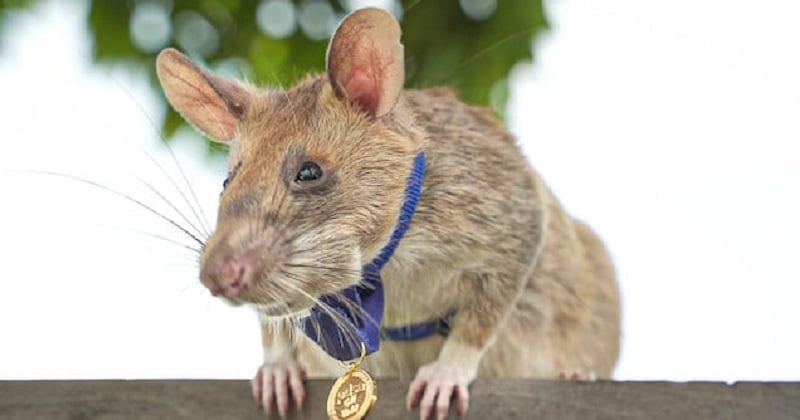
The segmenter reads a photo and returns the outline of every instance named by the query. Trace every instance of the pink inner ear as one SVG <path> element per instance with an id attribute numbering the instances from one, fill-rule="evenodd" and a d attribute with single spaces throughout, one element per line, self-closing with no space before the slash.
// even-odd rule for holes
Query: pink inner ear
<path id="1" fill-rule="evenodd" d="M 351 73 L 351 77 L 345 83 L 342 87 L 347 94 L 349 99 L 355 101 L 365 112 L 372 113 L 379 107 L 379 99 L 378 95 L 379 91 L 376 80 L 372 77 L 370 72 L 364 69 L 358 68 Z"/>
<path id="2" fill-rule="evenodd" d="M 168 48 L 160 53 L 156 61 L 157 74 L 169 102 L 184 118 L 215 141 L 225 142 L 235 138 L 240 120 L 249 104 L 250 94 L 246 88 L 235 82 L 201 69 L 188 58 L 176 50 Z"/>
<path id="3" fill-rule="evenodd" d="M 327 60 L 328 78 L 338 98 L 355 102 L 368 115 L 379 118 L 391 111 L 397 102 L 403 85 L 404 77 L 403 48 L 400 42 L 401 33 L 399 24 L 392 15 L 383 10 L 374 8 L 365 8 L 353 12 L 344 19 L 336 30 L 329 46 Z"/>

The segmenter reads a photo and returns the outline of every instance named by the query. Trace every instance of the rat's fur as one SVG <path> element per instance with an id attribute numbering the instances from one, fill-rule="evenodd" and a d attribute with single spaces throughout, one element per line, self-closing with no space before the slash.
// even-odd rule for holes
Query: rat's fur
<path id="1" fill-rule="evenodd" d="M 221 197 L 217 229 L 203 248 L 201 281 L 212 290 L 257 307 L 264 321 L 265 365 L 255 385 L 259 393 L 263 376 L 279 371 L 297 396 L 297 374 L 303 365 L 313 377 L 339 374 L 341 367 L 290 326 L 285 316 L 311 307 L 320 296 L 359 283 L 361 266 L 375 257 L 395 226 L 413 159 L 421 149 L 427 154 L 427 171 L 417 211 L 406 234 L 382 273 L 386 296 L 384 327 L 431 321 L 453 309 L 458 311 L 447 339 L 437 336 L 413 342 L 382 341 L 381 350 L 367 359 L 367 369 L 379 376 L 417 374 L 408 402 L 415 404 L 426 387 L 422 410 L 430 409 L 437 392 L 446 413 L 451 392 L 466 399 L 466 385 L 477 376 L 555 378 L 560 373 L 609 378 L 618 357 L 620 334 L 619 300 L 614 272 L 603 245 L 585 225 L 568 216 L 520 152 L 512 137 L 488 110 L 464 105 L 447 89 L 393 91 L 402 70 L 383 72 L 374 62 L 397 66 L 396 59 L 371 38 L 363 61 L 338 51 L 329 54 L 329 77 L 311 77 L 288 90 L 261 90 L 205 72 L 172 49 L 159 56 L 159 74 L 169 100 L 187 119 L 215 139 L 231 143 L 229 185 Z M 317 161 L 326 176 L 312 184 L 296 183 L 294 178 L 302 162 Z M 391 24 L 382 13 L 373 11 L 354 13 L 367 30 L 337 31 L 367 37 L 372 24 Z M 331 60 L 346 60 L 347 75 L 332 70 Z M 242 270 L 256 274 L 242 277 Z M 269 407 L 271 394 L 263 398 Z"/>

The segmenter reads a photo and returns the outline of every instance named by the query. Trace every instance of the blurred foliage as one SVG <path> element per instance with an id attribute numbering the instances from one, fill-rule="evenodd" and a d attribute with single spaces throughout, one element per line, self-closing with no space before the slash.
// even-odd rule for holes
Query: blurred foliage
<path id="1" fill-rule="evenodd" d="M 144 67 L 154 89 L 158 89 L 154 66 L 155 55 L 164 47 L 171 46 L 178 48 L 206 67 L 233 77 L 242 77 L 258 84 L 288 86 L 309 72 L 324 72 L 327 39 L 338 21 L 350 10 L 351 1 L 342 0 L 88 0 L 88 26 L 93 44 L 93 58 L 100 65 L 123 65 Z M 453 86 L 463 100 L 475 104 L 490 104 L 502 117 L 507 93 L 506 79 L 515 64 L 532 60 L 533 39 L 547 26 L 541 0 L 395 0 L 393 13 L 401 20 L 405 50 L 407 87 Z M 186 123 L 168 106 L 162 121 L 164 135 L 169 138 Z M 30 0 L 3 0 L 4 10 L 10 5 L 27 6 Z M 282 27 L 282 33 L 268 30 L 269 21 Z M 276 10 L 290 13 L 278 16 Z"/>
<path id="2" fill-rule="evenodd" d="M 36 2 L 36 0 L 0 0 L 0 49 L 2 49 L 4 40 L 6 39 L 5 29 L 4 25 L 6 20 L 13 16 L 14 13 L 20 10 L 30 9 Z"/>

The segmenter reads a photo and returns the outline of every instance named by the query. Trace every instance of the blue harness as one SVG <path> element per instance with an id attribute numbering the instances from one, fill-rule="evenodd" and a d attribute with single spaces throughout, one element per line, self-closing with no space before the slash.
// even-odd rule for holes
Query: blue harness
<path id="1" fill-rule="evenodd" d="M 384 293 L 380 273 L 393 254 L 409 226 L 418 204 L 425 175 L 426 161 L 423 150 L 414 159 L 412 171 L 408 178 L 403 202 L 396 226 L 388 242 L 382 249 L 377 257 L 363 267 L 360 285 L 348 287 L 335 295 L 324 295 L 320 299 L 324 305 L 324 309 L 318 305 L 311 308 L 311 314 L 299 322 L 303 332 L 331 356 L 341 361 L 357 359 L 361 354 L 361 343 L 364 343 L 367 355 L 379 349 L 381 336 L 390 340 L 405 341 L 421 339 L 436 334 L 447 335 L 454 313 L 450 312 L 442 318 L 419 324 L 413 324 L 395 328 L 380 328 L 384 310 Z"/>

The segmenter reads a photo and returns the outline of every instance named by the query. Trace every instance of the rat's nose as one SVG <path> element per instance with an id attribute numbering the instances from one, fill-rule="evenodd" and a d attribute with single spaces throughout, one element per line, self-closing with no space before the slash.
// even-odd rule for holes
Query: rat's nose
<path id="1" fill-rule="evenodd" d="M 255 293 L 259 288 L 259 283 L 264 282 L 275 268 L 280 249 L 275 245 L 280 242 L 275 239 L 275 231 L 268 227 L 256 231 L 253 227 L 259 222 L 238 219 L 226 224 L 220 224 L 201 255 L 200 281 L 215 296 L 224 296 L 241 300 L 249 300 L 256 297 L 250 295 L 249 290 Z"/>
<path id="2" fill-rule="evenodd" d="M 252 256 L 247 253 L 238 256 L 234 255 L 229 255 L 223 258 L 215 259 L 206 263 L 201 272 L 201 281 L 211 292 L 213 296 L 224 295 L 230 298 L 237 296 L 240 292 L 251 284 L 258 270 L 258 263 Z"/>
<path id="3" fill-rule="evenodd" d="M 245 287 L 249 284 L 252 276 L 252 267 L 245 260 L 232 258 L 222 265 L 221 274 L 218 282 L 222 288 L 224 294 L 228 297 L 234 297 Z"/>

